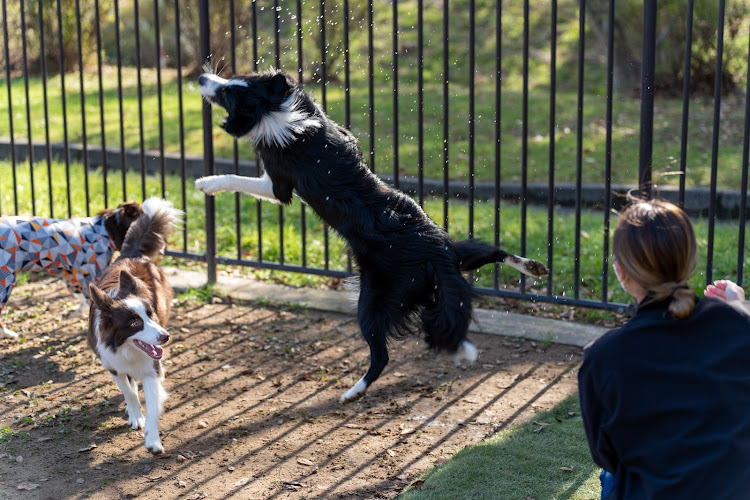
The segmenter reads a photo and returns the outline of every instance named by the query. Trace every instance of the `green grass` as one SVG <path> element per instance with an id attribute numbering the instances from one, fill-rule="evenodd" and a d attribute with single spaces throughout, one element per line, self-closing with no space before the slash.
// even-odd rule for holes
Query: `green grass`
<path id="1" fill-rule="evenodd" d="M 408 488 L 398 499 L 404 500 L 452 499 L 493 500 L 533 498 L 537 500 L 559 499 L 574 500 L 588 500 L 599 499 L 601 490 L 598 477 L 599 469 L 592 461 L 585 437 L 576 394 L 560 403 L 550 411 L 537 414 L 531 421 L 513 426 L 478 444 L 466 447 L 454 455 L 449 461 L 430 470 L 421 478 L 425 483 Z M 541 426 L 533 422 L 549 423 L 539 432 L 535 432 Z M 573 470 L 561 470 L 562 467 Z"/>
<path id="2" fill-rule="evenodd" d="M 279 206 L 261 202 L 262 240 L 258 236 L 257 202 L 251 197 L 221 194 L 215 197 L 218 256 L 259 260 L 261 248 L 264 262 L 281 262 L 280 237 L 283 233 L 284 264 L 324 268 L 326 238 L 323 224 L 310 210 L 306 209 L 305 253 L 302 252 L 302 203 L 297 199 L 283 210 L 282 225 Z M 579 298 L 601 301 L 604 251 L 604 213 L 596 211 L 583 211 L 581 218 L 581 250 L 578 282 Z M 187 212 L 185 231 L 179 230 L 172 237 L 169 249 L 198 254 L 205 253 L 205 196 L 193 187 L 193 179 L 187 179 L 186 198 L 182 200 L 180 176 L 166 175 L 164 188 L 166 198 Z M 552 294 L 562 296 L 574 296 L 575 274 L 575 213 L 569 210 L 555 210 L 553 222 Z M 54 162 L 51 167 L 53 215 L 67 218 L 69 202 L 72 216 L 87 215 L 83 165 L 72 163 L 68 174 L 63 163 Z M 739 221 L 716 222 L 712 278 L 736 279 Z M 530 206 L 527 213 L 526 236 L 526 255 L 547 262 L 547 208 Z M 509 252 L 521 252 L 521 206 L 510 203 L 502 203 L 499 216 L 499 237 L 501 246 Z M 474 208 L 474 236 L 493 243 L 495 235 L 494 203 L 478 201 Z M 700 251 L 698 267 L 690 282 L 695 291 L 703 290 L 706 279 L 706 257 L 708 222 L 702 218 L 694 221 Z M 38 162 L 33 170 L 36 196 L 34 206 L 37 214 L 49 217 L 48 170 L 45 162 Z M 330 278 L 305 274 L 262 270 L 255 270 L 258 277 L 298 286 L 320 286 Z M 451 200 L 449 207 L 449 231 L 457 240 L 468 236 L 469 206 L 463 201 Z M 29 164 L 18 164 L 16 168 L 16 187 L 19 214 L 32 213 Z M 89 189 L 88 214 L 105 208 L 102 171 L 91 170 L 88 179 Z M 332 232 L 328 232 L 329 260 L 327 264 L 330 270 L 347 271 L 347 262 L 344 242 Z M 0 210 L 4 214 L 15 212 L 13 183 L 5 183 L 0 186 Z M 122 199 L 121 173 L 110 169 L 108 197 L 112 206 Z M 628 303 L 630 298 L 619 287 L 612 272 L 608 272 L 608 298 L 609 302 Z M 518 288 L 519 274 L 509 267 L 499 266 L 498 285 L 512 289 Z M 495 279 L 494 266 L 485 266 L 473 274 L 476 286 L 492 287 Z M 427 213 L 438 222 L 443 220 L 443 200 L 427 199 L 424 206 Z M 126 177 L 128 197 L 140 192 L 140 173 L 129 171 Z M 144 180 L 148 196 L 162 194 L 159 177 L 149 176 Z M 526 281 L 527 291 L 547 294 L 547 279 Z M 8 161 L 0 163 L 0 177 L 12 179 L 12 167 Z M 240 205 L 240 231 L 236 230 L 235 199 Z M 174 265 L 199 266 L 194 262 L 181 260 Z M 743 257 L 744 271 L 750 264 L 750 258 Z"/>
<path id="3" fill-rule="evenodd" d="M 373 137 L 369 137 L 367 84 L 353 86 L 348 96 L 352 108 L 351 128 L 365 151 L 375 150 L 375 171 L 390 174 L 394 169 L 394 131 L 392 90 L 388 87 L 377 88 L 375 97 L 376 127 Z M 637 184 L 640 107 L 636 99 L 617 96 L 614 105 L 615 124 L 612 139 L 612 182 L 626 184 Z M 658 185 L 676 184 L 679 177 L 668 174 L 679 169 L 682 102 L 675 99 L 663 99 L 657 103 L 654 136 L 654 176 Z M 741 184 L 742 135 L 744 102 L 739 97 L 727 97 L 723 104 L 717 177 L 719 187 L 737 189 Z M 695 98 L 690 105 L 689 143 L 686 182 L 688 186 L 706 186 L 710 179 L 713 104 L 709 99 Z M 577 102 L 574 90 L 560 90 L 557 95 L 554 174 L 556 182 L 575 182 L 577 164 Z M 603 183 L 605 179 L 605 100 L 600 96 L 587 96 L 584 106 L 582 155 L 580 159 L 583 183 Z M 529 182 L 547 182 L 549 174 L 549 96 L 545 89 L 533 89 L 529 95 L 527 169 Z M 504 91 L 502 101 L 500 156 L 500 174 L 503 182 L 521 181 L 522 131 L 521 92 L 512 88 Z M 482 85 L 476 88 L 474 151 L 475 180 L 492 181 L 495 168 L 495 135 L 494 86 Z M 469 163 L 468 88 L 456 84 L 449 97 L 449 177 L 460 180 L 468 179 Z M 443 127 L 442 88 L 433 82 L 425 85 L 424 126 L 424 175 L 429 178 L 442 178 L 443 158 Z M 399 175 L 418 176 L 418 134 L 416 85 L 405 83 L 400 86 L 399 114 Z M 195 84 L 188 80 L 184 85 L 183 115 L 186 152 L 190 154 L 202 155 L 201 100 Z M 164 75 L 163 138 L 166 152 L 179 152 L 179 114 L 175 92 L 176 74 L 172 71 Z M 159 150 L 159 119 L 153 71 L 144 71 L 143 132 L 145 149 Z M 140 141 L 137 93 L 131 68 L 125 70 L 124 113 L 124 142 L 127 149 L 139 149 Z M 106 144 L 110 147 L 120 147 L 119 113 L 115 78 L 105 81 L 104 107 Z M 95 75 L 86 75 L 86 125 L 88 145 L 93 148 L 102 143 Z M 68 141 L 82 143 L 82 126 L 76 74 L 66 76 Z M 64 140 L 59 79 L 51 78 L 47 84 L 50 117 L 49 140 L 57 143 Z M 46 139 L 41 80 L 32 77 L 30 87 L 32 139 L 38 142 Z M 28 138 L 23 80 L 13 79 L 14 134 L 17 143 L 24 144 Z M 339 84 L 333 83 L 327 87 L 327 106 L 333 118 L 344 124 L 345 93 Z M 216 127 L 214 146 L 217 157 L 233 157 L 233 140 Z M 240 158 L 253 158 L 249 145 L 239 141 Z M 0 120 L 0 137 L 10 136 L 8 120 Z M 6 107 L 7 97 L 3 92 L 0 107 Z M 310 84 L 309 89 L 316 95 L 320 90 Z M 215 111 L 215 120 L 219 122 L 222 112 Z"/>

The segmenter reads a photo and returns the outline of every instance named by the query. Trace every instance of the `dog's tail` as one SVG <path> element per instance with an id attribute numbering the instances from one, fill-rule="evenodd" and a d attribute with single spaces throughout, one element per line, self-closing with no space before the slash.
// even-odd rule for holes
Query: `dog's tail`
<path id="1" fill-rule="evenodd" d="M 434 289 L 433 300 L 420 310 L 420 317 L 426 341 L 431 348 L 453 352 L 464 349 L 466 344 L 472 347 L 466 340 L 466 333 L 472 318 L 472 300 L 474 293 L 470 284 L 454 269 L 441 269 L 428 263 L 428 272 L 431 272 Z M 475 355 L 468 361 L 474 361 Z"/>
<path id="2" fill-rule="evenodd" d="M 173 227 L 181 220 L 183 213 L 173 207 L 172 203 L 156 197 L 151 197 L 142 204 L 142 212 L 138 219 L 131 225 L 125 236 L 120 255 L 127 258 L 136 258 L 144 256 L 154 258 L 164 251 L 168 237 Z"/>
<path id="3" fill-rule="evenodd" d="M 477 269 L 482 266 L 491 263 L 497 262 L 506 264 L 517 269 L 524 274 L 535 277 L 546 276 L 549 272 L 546 266 L 538 260 L 530 259 L 514 255 L 500 249 L 475 240 L 466 240 L 454 242 L 454 247 L 459 260 L 459 269 L 462 271 L 469 271 Z"/>

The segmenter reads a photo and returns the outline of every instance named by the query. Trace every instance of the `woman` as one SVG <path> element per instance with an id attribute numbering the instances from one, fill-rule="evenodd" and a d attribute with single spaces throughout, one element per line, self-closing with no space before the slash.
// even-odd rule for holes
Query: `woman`
<path id="1" fill-rule="evenodd" d="M 686 284 L 697 260 L 697 243 L 690 220 L 680 208 L 664 200 L 635 201 L 621 215 L 613 235 L 614 270 L 620 284 L 638 303 L 637 313 L 626 324 L 605 334 L 586 351 L 579 375 L 580 400 L 586 436 L 595 462 L 602 467 L 603 498 L 708 499 L 750 498 L 750 319 L 720 300 L 696 297 Z"/>

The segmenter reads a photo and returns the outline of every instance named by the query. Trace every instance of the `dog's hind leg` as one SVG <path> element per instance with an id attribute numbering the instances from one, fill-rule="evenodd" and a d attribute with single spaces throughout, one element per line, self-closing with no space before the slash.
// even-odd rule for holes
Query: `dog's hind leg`
<path id="1" fill-rule="evenodd" d="M 15 281 L 15 274 L 6 272 L 0 268 L 0 312 L 1 314 L 14 287 Z M 18 338 L 18 334 L 10 329 L 7 329 L 0 323 L 0 338 L 9 338 L 14 339 Z"/>
<path id="2" fill-rule="evenodd" d="M 388 316 L 381 311 L 388 306 L 384 304 L 378 305 L 370 301 L 365 291 L 361 291 L 358 314 L 361 331 L 370 348 L 370 366 L 365 375 L 350 389 L 340 397 L 340 402 L 344 404 L 352 402 L 362 397 L 367 389 L 380 375 L 388 363 L 389 359 L 387 348 L 387 334 L 389 326 Z"/>
<path id="3" fill-rule="evenodd" d="M 128 423 L 132 429 L 136 430 L 144 427 L 146 421 L 143 415 L 140 401 L 138 395 L 136 382 L 131 378 L 125 375 L 111 372 L 113 378 L 123 394 L 126 404 L 128 415 Z"/>
<path id="4" fill-rule="evenodd" d="M 161 381 L 156 377 L 145 377 L 142 382 L 143 384 L 146 408 L 146 418 L 144 430 L 145 442 L 146 448 L 152 453 L 156 454 L 163 453 L 164 449 L 160 440 L 159 433 L 159 424 L 158 420 L 163 410 L 163 403 L 167 396 L 161 384 Z"/>

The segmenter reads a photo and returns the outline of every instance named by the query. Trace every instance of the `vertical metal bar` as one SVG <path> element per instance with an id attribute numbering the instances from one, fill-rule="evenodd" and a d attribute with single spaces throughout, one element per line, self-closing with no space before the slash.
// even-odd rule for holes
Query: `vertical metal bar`
<path id="1" fill-rule="evenodd" d="M 580 267 L 580 247 L 582 191 L 582 153 L 583 131 L 584 69 L 585 43 L 585 0 L 580 0 L 579 15 L 579 25 L 578 60 L 577 135 L 576 155 L 577 159 L 576 168 L 576 190 L 575 213 L 575 233 L 574 237 L 575 243 L 574 272 L 574 298 L 579 299 Z"/>
<path id="2" fill-rule="evenodd" d="M 187 178 L 185 155 L 184 118 L 182 84 L 181 30 L 179 0 L 175 0 L 175 29 L 176 51 L 177 88 L 178 102 L 178 117 L 180 160 L 181 186 L 182 206 L 182 210 L 186 215 L 183 219 L 183 252 L 187 252 L 188 243 L 187 230 L 187 213 L 186 200 L 187 196 L 186 187 L 186 176 Z"/>
<path id="3" fill-rule="evenodd" d="M 45 144 L 48 184 L 49 206 L 49 216 L 54 218 L 54 205 L 52 175 L 52 168 L 51 149 L 49 131 L 49 115 L 47 85 L 47 66 L 45 44 L 45 37 L 43 11 L 42 1 L 38 0 L 38 15 L 40 48 L 40 55 L 42 78 L 43 104 L 44 109 L 45 131 Z M 63 72 L 63 68 L 60 68 L 61 72 Z"/>
<path id="4" fill-rule="evenodd" d="M 713 127 L 711 173 L 708 224 L 706 279 L 707 284 L 712 282 L 714 233 L 716 213 L 715 213 L 717 182 L 719 137 L 719 132 L 721 105 L 721 95 L 723 64 L 723 44 L 725 9 L 725 0 L 720 0 L 719 5 L 719 11 L 717 37 L 716 67 L 714 87 L 714 108 Z"/>
<path id="5" fill-rule="evenodd" d="M 604 209 L 603 256 L 602 283 L 602 292 L 601 301 L 606 304 L 608 295 L 609 251 L 610 229 L 611 189 L 612 154 L 613 97 L 614 50 L 615 8 L 615 0 L 610 0 L 609 4 L 608 21 L 607 70 L 606 117 L 605 172 L 605 200 Z"/>
<path id="6" fill-rule="evenodd" d="M 443 3 L 443 227 L 447 232 L 449 223 L 449 122 L 449 59 L 450 55 L 449 36 L 449 0 L 444 0 Z"/>
<path id="7" fill-rule="evenodd" d="M 154 0 L 154 27 L 155 45 L 156 49 L 155 54 L 155 59 L 157 86 L 158 126 L 159 151 L 161 194 L 162 198 L 166 198 L 166 174 L 165 155 L 164 136 L 162 90 L 161 67 L 161 61 L 162 47 L 160 29 L 159 0 Z"/>
<path id="8" fill-rule="evenodd" d="M 257 26 L 257 4 L 256 0 L 252 0 L 251 6 L 252 18 L 252 34 L 253 40 L 252 44 L 253 52 L 253 71 L 257 73 L 258 65 L 258 45 L 257 41 L 258 37 Z M 262 205 L 260 199 L 256 203 L 257 228 L 258 236 L 258 259 L 261 263 L 263 260 L 263 242 L 262 219 Z M 256 172 L 259 177 L 261 174 L 261 163 L 256 157 Z"/>
<path id="9" fill-rule="evenodd" d="M 551 5 L 550 55 L 550 95 L 549 112 L 550 116 L 549 127 L 549 144 L 548 187 L 547 217 L 548 221 L 547 246 L 547 266 L 549 270 L 547 281 L 547 295 L 553 295 L 554 255 L 554 245 L 555 241 L 554 230 L 555 181 L 556 129 L 556 89 L 557 15 L 557 0 L 552 0 Z"/>
<path id="10" fill-rule="evenodd" d="M 494 243 L 496 247 L 500 247 L 500 227 L 501 221 L 500 217 L 501 201 L 501 154 L 502 150 L 501 146 L 502 132 L 502 86 L 502 0 L 497 0 L 495 12 L 496 38 L 495 45 L 496 49 L 495 58 L 495 138 L 494 165 Z M 496 263 L 493 270 L 493 286 L 495 290 L 499 289 L 499 282 L 500 266 Z"/>
<path id="11" fill-rule="evenodd" d="M 350 130 L 352 126 L 351 119 L 351 97 L 350 86 L 351 82 L 350 73 L 349 33 L 349 4 L 348 0 L 344 0 L 343 6 L 344 12 L 343 18 L 344 28 L 344 43 L 345 85 L 345 127 Z M 347 263 L 346 268 L 348 272 L 352 272 L 352 250 L 347 248 Z"/>
<path id="12" fill-rule="evenodd" d="M 418 157 L 417 161 L 418 175 L 418 193 L 417 191 L 419 205 L 422 206 L 424 202 L 424 69 L 423 46 L 423 8 L 423 0 L 418 0 L 417 27 L 417 47 L 418 69 L 418 136 Z"/>
<path id="13" fill-rule="evenodd" d="M 108 207 L 108 167 L 106 143 L 106 134 L 104 114 L 104 100 L 102 64 L 102 48 L 99 0 L 95 0 L 95 25 L 97 53 L 98 94 L 100 127 L 101 133 L 101 150 L 102 166 L 103 188 L 103 204 L 102 208 Z"/>
<path id="14" fill-rule="evenodd" d="M 215 205 L 213 196 L 205 195 L 205 202 L 206 211 L 205 215 L 206 223 L 206 249 L 207 279 L 209 283 L 215 283 L 217 278 L 216 271 L 216 248 Z M 214 158 L 212 128 L 211 107 L 209 103 L 204 100 L 202 109 L 204 156 L 204 175 L 214 175 Z M 209 0 L 199 0 L 200 40 L 201 59 L 205 60 L 210 57 L 210 36 L 209 13 Z"/>
<path id="15" fill-rule="evenodd" d="M 398 2 L 394 0 L 392 2 L 393 27 L 392 36 L 392 60 L 393 82 L 393 176 L 393 186 L 399 189 L 399 110 L 398 106 L 399 102 L 398 95 Z"/>
<path id="16" fill-rule="evenodd" d="M 14 214 L 18 214 L 17 178 L 16 167 L 16 157 L 14 131 L 12 92 L 12 84 L 10 63 L 9 44 L 7 16 L 7 9 L 6 0 L 2 0 L 3 26 L 3 31 L 4 51 L 6 67 L 6 80 L 8 100 L 8 116 L 9 122 L 11 166 L 13 186 L 14 210 Z"/>
<path id="17" fill-rule="evenodd" d="M 86 216 L 90 216 L 89 172 L 88 150 L 87 139 L 86 116 L 85 97 L 84 74 L 82 42 L 81 17 L 80 10 L 80 0 L 75 0 L 78 53 L 79 75 L 80 97 L 82 132 L 82 137 L 84 180 Z"/>
<path id="18" fill-rule="evenodd" d="M 643 10 L 643 33 L 642 66 L 641 99 L 640 147 L 639 164 L 639 189 L 643 197 L 650 198 L 652 187 L 652 162 L 653 128 L 654 84 L 657 4 L 656 0 L 645 0 Z"/>
<path id="19" fill-rule="evenodd" d="M 72 217 L 71 196 L 70 167 L 70 155 L 68 134 L 67 113 L 67 104 L 64 67 L 65 67 L 63 48 L 63 28 L 61 4 L 61 0 L 57 0 L 56 5 L 57 10 L 58 32 L 58 46 L 61 87 L 61 100 L 63 127 L 64 154 L 66 186 L 66 191 L 68 202 L 68 217 Z"/>
<path id="20" fill-rule="evenodd" d="M 119 7 L 119 0 L 114 0 L 115 24 L 116 49 L 117 71 L 117 83 L 119 115 L 120 160 L 122 191 L 122 199 L 127 201 L 127 184 L 126 179 L 127 173 L 125 145 L 124 126 L 123 91 L 122 80 L 122 64 L 121 49 L 120 30 Z"/>
<path id="21" fill-rule="evenodd" d="M 297 0 L 297 17 L 296 21 L 297 33 L 297 68 L 299 85 L 302 86 L 304 81 L 303 74 L 303 70 L 302 19 L 302 0 Z M 306 218 L 306 207 L 304 203 L 300 203 L 301 244 L 302 260 L 301 264 L 303 268 L 307 266 L 307 248 L 306 237 L 307 233 Z M 347 33 L 346 28 L 344 33 Z"/>
<path id="22" fill-rule="evenodd" d="M 229 22 L 231 51 L 230 54 L 230 64 L 232 75 L 237 75 L 236 56 L 235 4 L 234 0 L 230 0 L 229 4 L 230 14 Z M 238 260 L 242 258 L 241 235 L 241 206 L 240 193 L 235 193 L 234 197 L 235 217 L 236 251 L 236 256 Z M 237 139 L 233 137 L 233 167 L 235 175 L 239 175 L 239 149 Z"/>
<path id="23" fill-rule="evenodd" d="M 321 46 L 321 102 L 323 110 L 327 112 L 327 77 L 326 54 L 326 23 L 325 0 L 320 0 Z M 324 267 L 327 271 L 330 266 L 330 246 L 328 225 L 324 223 Z"/>
<path id="24" fill-rule="evenodd" d="M 689 104 L 690 101 L 691 61 L 692 38 L 694 7 L 694 0 L 688 0 L 685 54 L 683 84 L 683 105 L 680 162 L 679 197 L 679 206 L 684 207 L 685 197 L 686 169 L 687 158 L 688 136 Z"/>
<path id="25" fill-rule="evenodd" d="M 374 94 L 374 37 L 373 33 L 374 27 L 374 13 L 373 0 L 368 0 L 368 87 L 369 109 L 369 165 L 372 172 L 376 172 L 375 155 L 375 117 Z"/>
<path id="26" fill-rule="evenodd" d="M 274 36 L 275 58 L 275 68 L 281 68 L 280 54 L 281 50 L 280 45 L 280 15 L 279 0 L 274 0 Z M 279 233 L 279 263 L 283 265 L 285 261 L 284 244 L 284 206 L 280 203 L 278 207 Z"/>
<path id="27" fill-rule="evenodd" d="M 521 225 L 520 252 L 523 257 L 526 253 L 527 198 L 528 168 L 528 97 L 529 75 L 529 32 L 530 28 L 529 17 L 529 0 L 524 0 L 523 41 L 522 84 L 522 140 L 521 163 Z M 521 293 L 525 293 L 525 275 L 521 274 L 520 289 Z"/>
<path id="28" fill-rule="evenodd" d="M 25 10 L 24 0 L 21 0 L 21 21 L 22 43 L 23 71 L 24 77 L 26 104 L 26 115 L 28 138 L 28 146 L 31 195 L 32 205 L 31 210 L 32 214 L 36 214 L 34 179 L 34 159 L 30 108 L 29 85 L 28 55 L 27 52 Z"/>
<path id="29" fill-rule="evenodd" d="M 741 286 L 743 281 L 744 267 L 745 230 L 747 207 L 748 165 L 750 154 L 750 37 L 748 37 L 748 47 L 746 87 L 745 100 L 745 114 L 743 144 L 742 171 L 740 207 L 740 211 L 738 216 L 739 224 L 737 264 L 737 283 Z"/>
<path id="30" fill-rule="evenodd" d="M 141 172 L 140 176 L 142 199 L 146 200 L 146 174 L 145 151 L 144 126 L 143 113 L 143 100 L 141 66 L 140 29 L 140 25 L 139 2 L 142 0 L 133 0 L 134 10 L 134 25 L 135 47 L 137 90 L 139 134 L 140 168 Z"/>
<path id="31" fill-rule="evenodd" d="M 474 215 L 475 167 L 474 163 L 475 159 L 475 96 L 475 18 L 475 0 L 469 0 L 469 54 L 469 110 L 468 117 L 469 133 L 468 156 L 469 167 L 468 176 L 469 190 L 468 209 L 469 221 L 468 236 L 470 240 L 474 237 Z"/>

